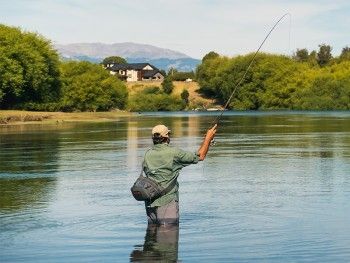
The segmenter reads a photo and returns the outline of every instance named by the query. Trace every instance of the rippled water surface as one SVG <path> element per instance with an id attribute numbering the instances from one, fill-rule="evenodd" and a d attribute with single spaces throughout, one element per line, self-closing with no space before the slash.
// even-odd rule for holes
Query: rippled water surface
<path id="1" fill-rule="evenodd" d="M 226 112 L 217 133 L 216 144 L 210 151 L 205 162 L 184 168 L 180 176 L 180 228 L 163 228 L 147 229 L 143 205 L 132 198 L 128 190 L 139 173 L 143 154 L 151 146 L 150 133 L 152 126 L 162 122 L 171 128 L 173 137 L 171 142 L 174 146 L 193 151 L 197 150 L 205 131 L 215 115 L 199 113 L 171 113 L 141 114 L 135 117 L 123 118 L 111 123 L 10 126 L 0 126 L 0 262 L 126 262 L 130 261 L 193 262 L 350 262 L 350 112 L 319 113 L 287 112 L 253 113 L 232 113 Z"/>

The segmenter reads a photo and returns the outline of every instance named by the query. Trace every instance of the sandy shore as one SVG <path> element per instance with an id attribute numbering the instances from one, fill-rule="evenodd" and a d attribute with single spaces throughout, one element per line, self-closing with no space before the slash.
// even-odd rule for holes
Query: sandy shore
<path id="1" fill-rule="evenodd" d="M 111 121 L 115 120 L 120 117 L 125 117 L 134 115 L 135 113 L 121 111 L 103 112 L 77 112 L 73 113 L 55 112 L 40 112 L 28 111 L 6 110 L 0 110 L 0 125 L 28 124 L 39 123 L 48 123 L 48 124 L 64 122 L 100 122 Z"/>

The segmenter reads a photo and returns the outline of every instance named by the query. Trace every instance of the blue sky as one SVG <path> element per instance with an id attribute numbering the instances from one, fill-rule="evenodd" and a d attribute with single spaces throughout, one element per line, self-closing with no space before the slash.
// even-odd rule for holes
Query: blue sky
<path id="1" fill-rule="evenodd" d="M 182 52 L 196 58 L 200 58 L 212 50 L 224 55 L 232 56 L 255 51 L 273 24 L 285 13 L 291 13 L 291 20 L 288 16 L 276 29 L 266 43 L 262 50 L 273 53 L 290 54 L 298 48 L 317 49 L 319 44 L 324 43 L 333 46 L 333 54 L 338 55 L 343 47 L 350 46 L 350 0 L 291 1 L 287 0 L 238 1 L 232 0 L 191 0 L 187 1 L 181 0 L 174 1 L 158 0 L 147 1 L 135 0 L 131 1 L 121 0 L 0 0 L 0 22 L 7 25 L 18 26 L 26 30 L 35 31 L 57 43 L 63 44 L 70 43 L 93 42 L 111 43 L 130 42 L 149 44 Z"/>

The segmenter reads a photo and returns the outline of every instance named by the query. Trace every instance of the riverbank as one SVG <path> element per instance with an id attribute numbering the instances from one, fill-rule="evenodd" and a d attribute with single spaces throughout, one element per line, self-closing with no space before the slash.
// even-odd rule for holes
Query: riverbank
<path id="1" fill-rule="evenodd" d="M 131 116 L 135 114 L 135 113 L 124 111 L 98 112 L 76 112 L 72 113 L 58 112 L 41 112 L 31 111 L 9 110 L 0 110 L 0 125 L 34 124 L 41 123 L 49 124 L 67 122 L 98 122 L 115 121 L 118 117 Z M 174 81 L 174 89 L 172 93 L 176 96 L 179 96 L 183 90 L 188 90 L 189 94 L 189 109 L 214 109 L 216 110 L 221 108 L 211 99 L 205 98 L 198 92 L 199 86 L 197 82 L 192 82 Z M 140 92 L 144 89 L 151 86 L 161 87 L 161 82 L 157 81 L 144 81 L 142 82 L 131 82 L 127 83 L 128 92 L 132 96 Z"/>
<path id="2" fill-rule="evenodd" d="M 132 116 L 134 113 L 122 111 L 100 112 L 76 112 L 72 113 L 58 112 L 38 112 L 30 111 L 8 110 L 0 110 L 0 125 L 7 125 L 26 124 L 43 123 L 47 124 L 67 122 L 100 122 L 113 121 L 120 117 Z"/>

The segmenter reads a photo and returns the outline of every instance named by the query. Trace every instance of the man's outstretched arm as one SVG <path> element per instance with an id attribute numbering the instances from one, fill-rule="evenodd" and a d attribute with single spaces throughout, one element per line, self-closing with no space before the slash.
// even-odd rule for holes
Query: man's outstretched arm
<path id="1" fill-rule="evenodd" d="M 211 142 L 214 137 L 216 132 L 217 125 L 216 123 L 213 127 L 208 130 L 200 147 L 198 151 L 199 159 L 201 161 L 203 161 L 205 158 L 209 149 Z"/>

